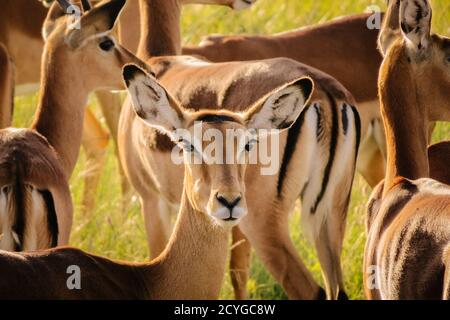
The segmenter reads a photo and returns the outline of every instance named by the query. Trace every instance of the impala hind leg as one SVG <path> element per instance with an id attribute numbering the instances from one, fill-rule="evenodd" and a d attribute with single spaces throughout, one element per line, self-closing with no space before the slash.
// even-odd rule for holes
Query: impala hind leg
<path id="1" fill-rule="evenodd" d="M 118 144 L 117 140 L 118 134 L 118 125 L 121 111 L 122 101 L 121 97 L 119 94 L 106 91 L 97 91 L 96 94 L 97 100 L 101 109 L 115 146 L 115 151 L 117 158 L 119 162 L 119 172 L 121 180 L 122 195 L 124 196 L 125 200 L 127 200 L 131 190 L 130 184 L 124 173 L 122 165 L 120 162 L 120 158 L 118 154 Z"/>
<path id="2" fill-rule="evenodd" d="M 376 124 L 375 128 L 372 124 L 369 134 L 361 141 L 361 146 L 360 146 L 357 164 L 357 170 L 364 178 L 369 185 L 373 188 L 384 178 L 386 158 L 383 148 L 385 148 L 384 135 L 384 131 L 380 132 L 381 128 Z"/>
<path id="3" fill-rule="evenodd" d="M 84 190 L 82 202 L 84 212 L 89 213 L 94 209 L 98 186 L 105 163 L 106 157 L 106 153 L 109 140 L 109 135 L 101 126 L 101 125 L 89 108 L 86 111 L 83 134 L 82 144 L 86 153 L 87 163 L 85 171 Z"/>
<path id="4" fill-rule="evenodd" d="M 343 278 L 340 260 L 342 249 L 342 245 L 344 233 L 345 225 L 341 220 L 330 217 L 323 225 L 315 241 L 315 245 L 322 270 L 322 274 L 324 279 L 327 298 L 333 300 L 339 299 L 340 300 L 347 300 L 348 298 L 344 290 Z"/>
<path id="5" fill-rule="evenodd" d="M 244 233 L 249 239 L 257 254 L 269 271 L 282 286 L 290 299 L 312 300 L 317 299 L 325 299 L 325 291 L 317 284 L 297 253 L 296 249 L 289 235 L 288 224 L 288 216 L 287 212 L 277 214 L 266 212 L 261 212 L 256 215 L 249 214 L 242 222 L 241 226 Z"/>
<path id="6" fill-rule="evenodd" d="M 302 221 L 304 232 L 310 242 L 314 244 L 321 267 L 324 280 L 327 298 L 331 300 L 340 299 L 346 299 L 347 297 L 344 291 L 344 286 L 340 258 L 342 250 L 342 245 L 345 228 L 345 226 L 348 198 L 345 188 L 335 188 L 335 192 L 338 193 L 337 201 L 333 201 L 331 192 L 327 194 L 315 211 L 311 211 L 308 200 L 302 203 Z"/>
<path id="7" fill-rule="evenodd" d="M 246 285 L 247 285 L 250 262 L 251 245 L 250 245 L 249 241 L 238 227 L 234 227 L 232 231 L 232 246 L 230 262 L 230 275 L 235 295 L 235 299 L 239 300 L 243 300 L 247 299 L 247 292 Z"/>
<path id="8" fill-rule="evenodd" d="M 339 108 L 343 119 L 339 124 L 340 129 L 336 138 L 337 143 L 333 153 L 329 152 L 328 161 L 311 166 L 310 172 L 311 176 L 310 181 L 316 180 L 316 183 L 311 183 L 303 193 L 302 202 L 302 222 L 305 234 L 315 246 L 325 282 L 327 299 L 348 299 L 345 293 L 340 259 L 345 229 L 346 219 L 356 165 L 356 156 L 359 148 L 360 126 L 359 115 L 354 107 L 349 108 L 345 103 Z M 321 145 L 326 149 L 327 145 Z"/>
<path id="9" fill-rule="evenodd" d="M 10 126 L 12 122 L 14 91 L 14 66 L 4 45 L 0 42 L 0 128 L 5 128 Z"/>
<path id="10" fill-rule="evenodd" d="M 158 257 L 164 250 L 171 234 L 170 211 L 170 206 L 155 193 L 149 193 L 148 195 L 141 199 L 142 211 L 144 218 L 151 259 Z"/>

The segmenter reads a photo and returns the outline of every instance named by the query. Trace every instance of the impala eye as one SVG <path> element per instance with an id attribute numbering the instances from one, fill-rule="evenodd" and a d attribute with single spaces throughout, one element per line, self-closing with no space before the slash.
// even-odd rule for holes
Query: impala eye
<path id="1" fill-rule="evenodd" d="M 196 152 L 196 150 L 193 144 L 192 144 L 187 140 L 183 139 L 178 142 L 180 143 L 182 147 L 185 152 L 190 152 L 188 153 Z"/>
<path id="2" fill-rule="evenodd" d="M 245 147 L 245 151 L 248 152 L 250 152 L 253 148 L 254 146 L 257 142 L 257 140 L 253 139 L 251 140 L 247 143 L 246 143 Z"/>
<path id="3" fill-rule="evenodd" d="M 99 47 L 104 51 L 110 51 L 115 46 L 114 41 L 108 38 L 107 38 L 99 43 Z"/>

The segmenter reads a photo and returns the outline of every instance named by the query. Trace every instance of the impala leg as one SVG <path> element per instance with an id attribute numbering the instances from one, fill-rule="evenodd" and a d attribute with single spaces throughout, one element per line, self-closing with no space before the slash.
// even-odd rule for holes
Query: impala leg
<path id="1" fill-rule="evenodd" d="M 321 287 L 317 284 L 297 253 L 295 248 L 289 235 L 288 224 L 288 213 L 273 213 L 267 212 L 258 212 L 258 214 L 250 214 L 241 222 L 241 227 L 246 236 L 248 237 L 258 256 L 277 281 L 281 284 L 290 299 L 299 299 L 306 300 L 321 299 L 325 298 L 325 293 Z"/>
<path id="2" fill-rule="evenodd" d="M 340 261 L 345 225 L 341 219 L 336 219 L 331 215 L 323 225 L 317 238 L 316 237 L 315 245 L 322 270 L 322 274 L 324 278 L 327 297 L 332 300 L 341 299 L 348 300 L 346 293 L 345 295 L 342 271 Z"/>
<path id="3" fill-rule="evenodd" d="M 376 138 L 377 135 L 369 134 L 361 143 L 358 156 L 357 167 L 358 172 L 362 175 L 368 184 L 373 188 L 384 178 L 385 172 L 385 167 L 386 159 L 383 154 L 381 142 L 377 141 L 381 138 Z"/>
<path id="4" fill-rule="evenodd" d="M 232 246 L 230 264 L 230 275 L 236 299 L 239 300 L 243 300 L 247 299 L 247 292 L 246 287 L 248 279 L 248 275 L 250 264 L 250 260 L 251 246 L 249 241 L 238 227 L 234 227 L 232 231 Z"/>
<path id="5" fill-rule="evenodd" d="M 14 97 L 14 66 L 4 45 L 0 42 L 0 128 L 5 128 L 10 126 L 12 122 L 12 118 Z"/>
<path id="6" fill-rule="evenodd" d="M 166 202 L 155 193 L 149 193 L 148 195 L 141 199 L 142 211 L 146 228 L 151 259 L 158 257 L 164 250 L 168 242 L 171 233 L 170 214 L 170 209 Z"/>
<path id="7" fill-rule="evenodd" d="M 84 212 L 90 212 L 95 208 L 96 193 L 106 158 L 106 152 L 109 140 L 109 135 L 102 127 L 92 112 L 87 107 L 85 118 L 82 145 L 85 150 L 87 159 L 84 192 L 82 202 Z"/>
<path id="8" fill-rule="evenodd" d="M 96 95 L 99 105 L 101 109 L 107 125 L 114 142 L 115 150 L 119 164 L 119 172 L 121 179 L 122 194 L 125 196 L 129 195 L 131 188 L 127 178 L 124 173 L 123 168 L 120 162 L 120 158 L 118 155 L 117 137 L 118 133 L 118 126 L 122 104 L 122 100 L 119 94 L 112 93 L 107 91 L 97 91 Z"/>

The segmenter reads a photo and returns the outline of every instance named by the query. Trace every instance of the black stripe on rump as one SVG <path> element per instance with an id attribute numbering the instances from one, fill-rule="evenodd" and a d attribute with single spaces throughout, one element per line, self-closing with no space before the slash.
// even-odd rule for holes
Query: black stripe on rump
<path id="1" fill-rule="evenodd" d="M 278 178 L 277 187 L 278 197 L 280 197 L 284 182 L 286 177 L 288 166 L 293 155 L 295 151 L 297 141 L 301 131 L 304 121 L 305 115 L 309 109 L 310 105 L 307 105 L 304 109 L 292 127 L 288 130 L 288 134 L 282 162 L 279 173 Z"/>
<path id="2" fill-rule="evenodd" d="M 332 116 L 332 124 L 330 141 L 329 150 L 329 157 L 328 162 L 325 168 L 321 189 L 318 195 L 314 204 L 311 208 L 310 212 L 313 214 L 316 212 L 317 208 L 324 196 L 329 180 L 331 172 L 332 167 L 334 162 L 337 144 L 337 139 L 339 132 L 338 116 L 337 111 L 337 106 L 336 102 L 331 94 L 327 91 L 325 91 L 331 106 Z"/>
<path id="3" fill-rule="evenodd" d="M 52 194 L 47 190 L 39 190 L 39 192 L 43 198 L 44 200 L 47 211 L 47 225 L 48 231 L 51 237 L 51 247 L 56 247 L 58 243 L 58 232 L 59 234 L 57 219 L 56 211 Z"/>
<path id="4" fill-rule="evenodd" d="M 23 182 L 23 169 L 19 162 L 16 166 L 16 170 L 15 175 L 16 177 L 15 184 L 12 191 L 14 194 L 14 205 L 15 209 L 14 216 L 14 222 L 12 228 L 16 234 L 18 238 L 18 242 L 14 238 L 15 246 L 15 251 L 22 251 L 25 228 L 26 195 L 25 185 Z"/>
<path id="5" fill-rule="evenodd" d="M 355 153 L 355 164 L 357 158 L 360 144 L 361 138 L 361 122 L 359 113 L 356 107 L 352 105 L 351 106 L 352 110 L 354 114 L 355 120 L 356 135 L 355 148 L 356 146 Z"/>

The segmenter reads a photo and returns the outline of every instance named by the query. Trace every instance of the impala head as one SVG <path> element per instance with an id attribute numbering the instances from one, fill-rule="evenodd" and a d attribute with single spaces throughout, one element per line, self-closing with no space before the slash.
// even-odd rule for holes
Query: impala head
<path id="1" fill-rule="evenodd" d="M 429 117 L 431 121 L 441 120 L 450 121 L 450 38 L 431 33 L 432 10 L 427 0 L 390 0 L 388 12 L 392 11 L 391 22 L 385 22 L 381 31 L 379 41 L 379 46 L 385 57 L 381 74 L 381 81 L 386 72 L 395 73 L 396 81 L 401 81 L 406 78 L 409 86 L 408 90 L 415 90 L 419 104 L 427 106 L 430 111 Z M 399 23 L 393 23 L 396 15 Z"/>
<path id="2" fill-rule="evenodd" d="M 122 0 L 110 0 L 91 8 L 88 0 L 81 1 L 81 6 L 74 5 L 68 0 L 59 0 L 54 2 L 50 9 L 43 27 L 43 34 L 45 41 L 44 66 L 51 65 L 67 75 L 71 79 L 77 79 L 79 83 L 90 91 L 101 88 L 116 89 L 123 89 L 123 82 L 121 76 L 123 65 L 131 62 L 140 63 L 136 57 L 116 42 L 112 34 L 112 30 L 121 11 L 126 1 Z"/>
<path id="3" fill-rule="evenodd" d="M 249 154 L 258 141 L 258 131 L 267 130 L 268 135 L 274 133 L 273 129 L 284 130 L 289 128 L 299 116 L 311 94 L 313 85 L 309 78 L 302 78 L 278 88 L 251 107 L 245 113 L 235 113 L 223 110 L 207 110 L 192 112 L 180 107 L 177 103 L 154 78 L 132 64 L 124 67 L 124 77 L 136 113 L 146 124 L 168 135 L 183 151 L 185 166 L 185 192 L 193 208 L 198 211 L 207 214 L 222 225 L 229 226 L 236 225 L 247 212 L 244 180 Z M 213 160 L 210 155 L 216 156 L 222 154 Z"/>

